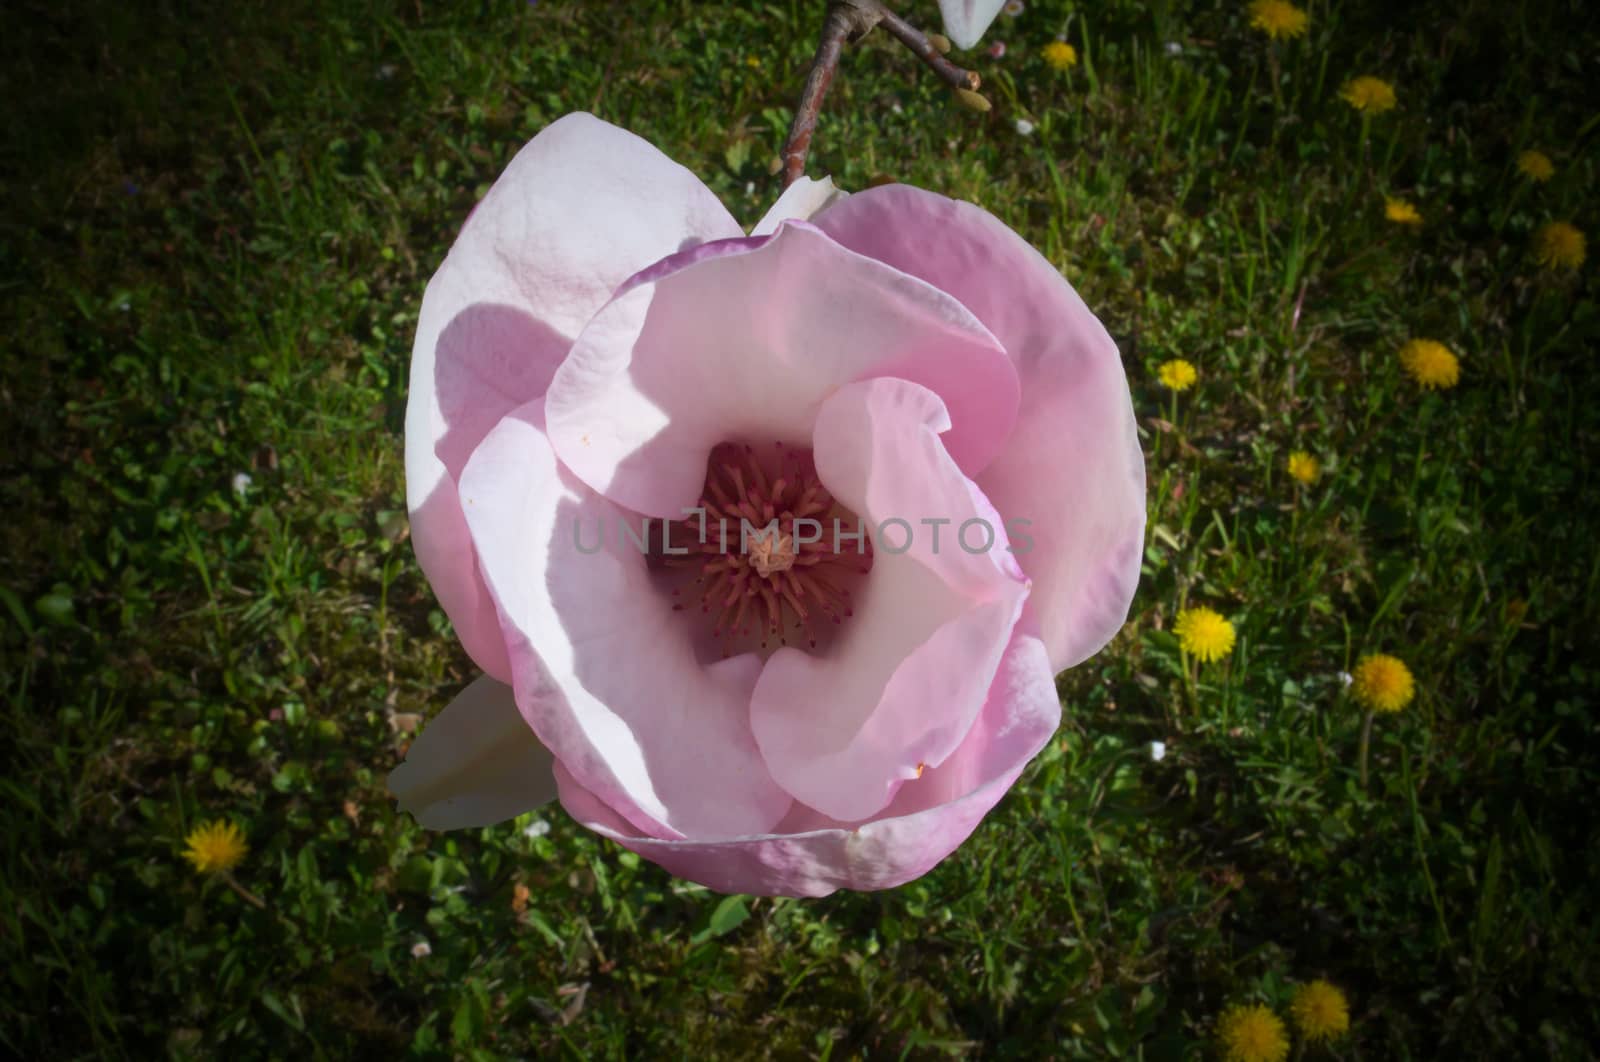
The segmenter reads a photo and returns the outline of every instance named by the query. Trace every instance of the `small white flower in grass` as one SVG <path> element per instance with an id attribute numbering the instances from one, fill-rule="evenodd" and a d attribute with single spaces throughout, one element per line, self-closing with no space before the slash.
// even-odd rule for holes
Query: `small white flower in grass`
<path id="1" fill-rule="evenodd" d="M 1183 45 L 1179 42 L 1174 40 L 1166 42 L 1165 47 L 1166 54 L 1169 56 L 1180 56 L 1183 52 Z"/>
<path id="2" fill-rule="evenodd" d="M 1342 670 L 1337 672 L 1337 677 L 1342 686 L 1349 687 L 1354 681 L 1351 673 Z"/>
<path id="3" fill-rule="evenodd" d="M 1024 136 L 1031 136 L 1037 127 L 1030 121 L 1026 119 L 1020 118 L 1015 121 L 1016 132 Z"/>
<path id="4" fill-rule="evenodd" d="M 431 946 L 427 940 L 420 940 L 413 944 L 410 950 L 413 957 L 419 959 L 431 955 Z"/>
<path id="5" fill-rule="evenodd" d="M 1004 14 L 1011 17 L 1019 16 L 1026 9 L 1023 0 L 1008 0 L 1003 9 Z"/>
<path id="6" fill-rule="evenodd" d="M 1166 757 L 1167 747 L 1164 742 L 1158 740 L 1150 741 L 1150 755 L 1153 762 L 1160 762 Z"/>
<path id="7" fill-rule="evenodd" d="M 551 830 L 550 824 L 543 819 L 535 818 L 523 829 L 523 835 L 531 839 L 536 839 L 548 835 Z"/>
<path id="8" fill-rule="evenodd" d="M 239 472 L 232 477 L 231 486 L 234 493 L 241 498 L 246 495 L 253 481 L 251 476 L 247 473 Z"/>

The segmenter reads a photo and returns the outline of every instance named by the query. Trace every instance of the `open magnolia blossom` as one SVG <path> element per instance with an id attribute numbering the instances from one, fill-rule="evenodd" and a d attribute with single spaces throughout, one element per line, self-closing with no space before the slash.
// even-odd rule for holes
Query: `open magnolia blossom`
<path id="1" fill-rule="evenodd" d="M 965 839 L 1053 734 L 1061 716 L 1053 675 L 1099 651 L 1124 622 L 1137 581 L 1144 525 L 1144 473 L 1125 376 L 1113 341 L 1056 269 L 985 210 L 903 185 L 843 195 L 828 181 L 797 181 L 747 236 L 706 186 L 640 138 L 582 113 L 551 124 L 520 152 L 471 215 L 424 297 L 414 349 L 406 427 L 407 479 L 415 552 L 467 651 L 484 673 L 423 729 L 389 787 L 423 826 L 446 829 L 494 824 L 557 797 L 574 819 L 680 875 L 726 892 L 801 895 L 890 887 L 924 874 Z"/>

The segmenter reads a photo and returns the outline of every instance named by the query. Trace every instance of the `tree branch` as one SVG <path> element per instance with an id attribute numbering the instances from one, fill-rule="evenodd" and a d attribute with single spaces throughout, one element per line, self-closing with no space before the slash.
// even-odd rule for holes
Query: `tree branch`
<path id="1" fill-rule="evenodd" d="M 805 162 L 824 96 L 837 69 L 844 40 L 851 30 L 860 8 L 854 5 L 830 4 L 824 23 L 819 45 L 793 118 L 782 156 L 785 189 L 804 175 Z"/>
<path id="2" fill-rule="evenodd" d="M 886 8 L 880 0 L 830 0 L 818 47 L 795 113 L 781 157 L 784 188 L 788 187 L 804 175 L 805 163 L 824 97 L 838 68 L 843 44 L 858 41 L 879 24 L 935 71 L 937 75 L 955 90 L 975 91 L 982 81 L 976 72 L 966 70 L 945 59 L 929 38 Z"/>
<path id="3" fill-rule="evenodd" d="M 890 11 L 880 6 L 880 22 L 886 30 L 909 49 L 941 78 L 953 88 L 975 91 L 981 86 L 981 77 L 974 71 L 966 70 L 947 60 L 925 35 Z"/>

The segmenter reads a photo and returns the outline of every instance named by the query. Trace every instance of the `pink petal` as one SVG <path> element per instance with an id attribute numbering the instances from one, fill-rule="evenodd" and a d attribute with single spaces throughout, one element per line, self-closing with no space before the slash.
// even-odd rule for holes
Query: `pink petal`
<path id="1" fill-rule="evenodd" d="M 930 386 L 946 402 L 953 424 L 944 444 L 969 476 L 989 463 L 1011 431 L 1018 397 L 1012 364 L 982 326 L 957 301 L 909 275 L 847 251 L 805 223 L 789 221 L 771 237 L 732 240 L 683 254 L 638 278 L 591 321 L 556 374 L 547 399 L 551 440 L 564 465 L 616 503 L 650 515 L 677 518 L 700 498 L 708 453 L 720 441 L 739 440 L 808 445 L 817 408 L 830 391 L 853 380 L 895 375 Z"/>
<path id="2" fill-rule="evenodd" d="M 643 553 L 620 532 L 619 521 L 628 520 L 637 534 L 640 521 L 590 490 L 557 463 L 543 430 L 542 402 L 536 401 L 509 414 L 485 438 L 461 475 L 461 500 L 510 652 L 517 704 L 538 735 L 573 775 L 643 832 L 658 836 L 712 839 L 765 831 L 781 820 L 792 800 L 769 777 L 749 729 L 748 706 L 761 661 L 749 654 L 704 666 L 697 661 L 690 635 L 693 629 L 652 583 Z"/>
<path id="3" fill-rule="evenodd" d="M 387 783 L 403 812 L 410 812 L 424 828 L 446 830 L 493 825 L 544 804 L 556 797 L 552 757 L 519 713 L 510 687 L 483 675 L 468 686 L 426 725 L 409 749 L 405 762 L 391 772 Z"/>
<path id="4" fill-rule="evenodd" d="M 837 188 L 829 176 L 818 180 L 803 176 L 787 188 L 750 233 L 754 236 L 764 236 L 774 233 L 783 220 L 808 220 L 836 201 L 847 198 L 849 193 Z"/>
<path id="5" fill-rule="evenodd" d="M 799 806 L 780 828 L 796 827 L 797 832 L 710 843 L 664 840 L 642 836 L 557 764 L 556 773 L 562 804 L 577 821 L 681 876 L 722 892 L 764 895 L 824 896 L 840 888 L 866 890 L 890 888 L 922 876 L 963 842 L 1055 732 L 1061 714 L 1047 653 L 1036 636 L 1016 633 L 1008 647 L 979 718 L 961 747 L 941 766 L 904 785 L 881 818 L 855 826 L 833 823 Z"/>
<path id="6" fill-rule="evenodd" d="M 555 370 L 585 322 L 631 274 L 688 245 L 741 234 L 737 223 L 698 179 L 643 140 L 586 114 L 572 114 L 552 124 L 521 150 L 473 212 L 425 293 L 414 344 L 406 427 L 406 468 L 413 543 L 419 562 L 469 654 L 487 673 L 509 681 L 509 666 L 493 608 L 477 570 L 454 486 L 468 457 L 491 427 L 510 410 L 544 394 Z"/>
<path id="7" fill-rule="evenodd" d="M 977 43 L 1004 5 L 1004 0 L 940 0 L 940 7 L 946 34 L 957 48 L 968 49 Z"/>
<path id="8" fill-rule="evenodd" d="M 1015 542 L 1020 564 L 1034 582 L 1029 607 L 1037 613 L 1054 667 L 1067 668 L 1095 654 L 1124 623 L 1138 580 L 1145 519 L 1145 471 L 1125 374 L 1113 340 L 1058 271 L 1015 233 L 981 208 L 906 186 L 886 186 L 857 193 L 820 214 L 817 225 L 849 248 L 914 274 L 960 299 L 997 337 L 1013 359 L 1022 384 L 1022 402 L 1012 438 L 998 458 L 974 479 L 1006 519 L 1032 521 Z"/>
<path id="9" fill-rule="evenodd" d="M 750 724 L 773 777 L 798 800 L 835 819 L 855 822 L 882 811 L 902 783 L 943 762 L 967 736 L 1026 598 L 1025 578 L 1005 550 L 1004 529 L 948 455 L 938 434 L 950 424 L 944 406 L 932 391 L 900 379 L 878 379 L 844 386 L 824 402 L 815 426 L 814 456 L 818 476 L 838 501 L 875 529 L 891 518 L 908 522 L 874 537 L 873 564 L 854 609 L 829 652 L 811 654 L 785 647 L 772 655 L 755 688 Z M 960 546 L 959 530 L 966 521 L 984 521 L 969 528 L 967 541 L 976 553 Z M 924 525 L 922 519 L 948 520 L 944 527 Z"/>

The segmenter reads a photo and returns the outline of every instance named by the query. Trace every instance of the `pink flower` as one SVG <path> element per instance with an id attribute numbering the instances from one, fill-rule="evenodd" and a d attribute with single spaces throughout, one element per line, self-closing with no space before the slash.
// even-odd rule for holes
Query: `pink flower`
<path id="1" fill-rule="evenodd" d="M 444 829 L 493 824 L 557 797 L 574 819 L 682 876 L 728 892 L 801 895 L 890 887 L 924 874 L 964 840 L 1054 733 L 1061 714 L 1052 676 L 1099 651 L 1124 622 L 1138 576 L 1144 524 L 1144 473 L 1126 381 L 1115 344 L 1054 266 L 983 209 L 896 184 L 844 196 L 828 180 L 796 182 L 747 237 L 706 186 L 639 138 L 582 113 L 552 124 L 519 153 L 473 213 L 425 294 L 414 348 L 406 432 L 407 481 L 416 555 L 468 652 L 484 672 L 421 732 L 389 786 L 423 826 Z M 716 516 L 780 521 L 771 537 L 718 536 Z M 797 516 L 825 524 L 818 542 Z"/>

